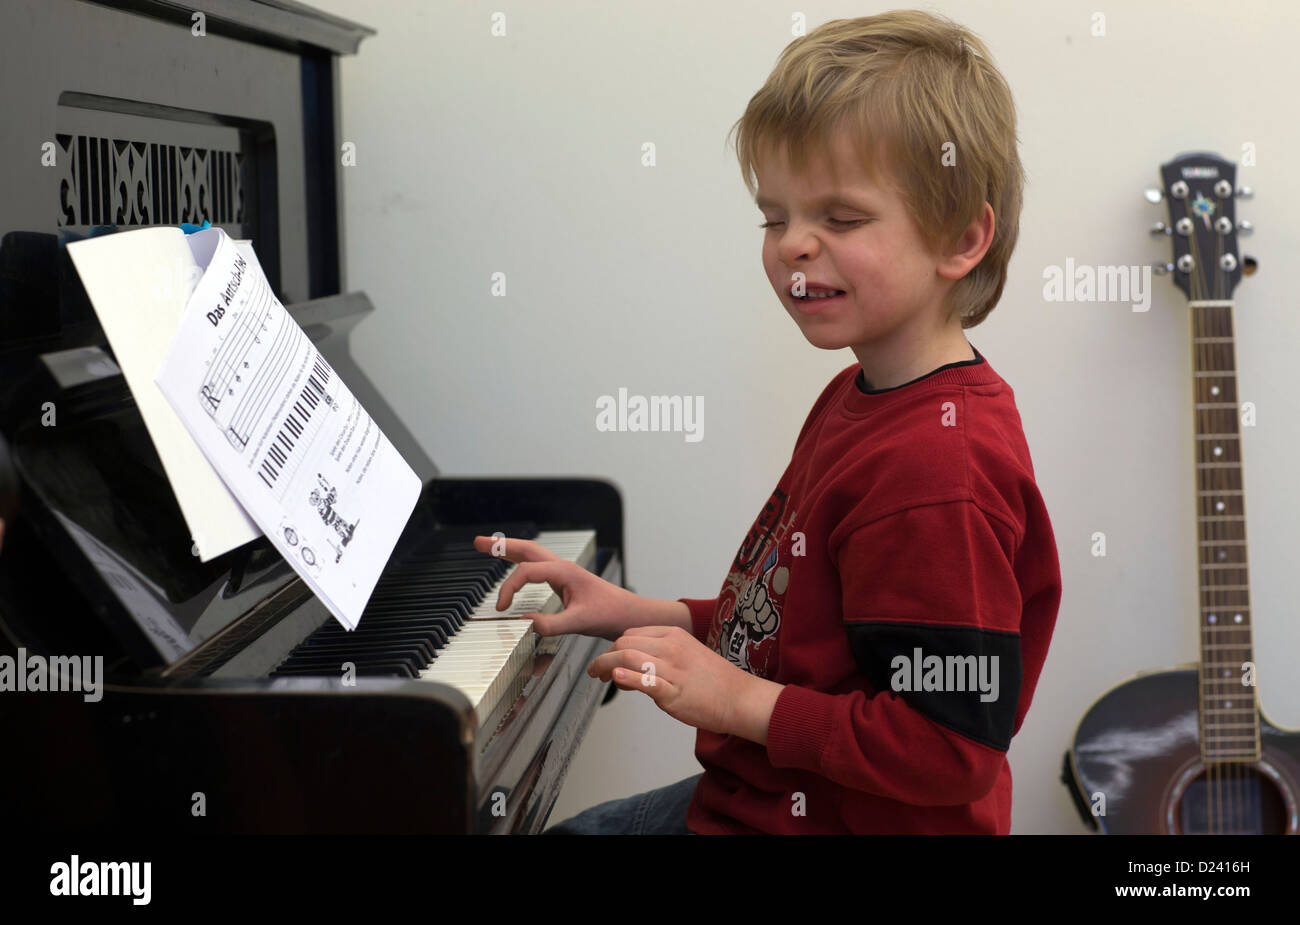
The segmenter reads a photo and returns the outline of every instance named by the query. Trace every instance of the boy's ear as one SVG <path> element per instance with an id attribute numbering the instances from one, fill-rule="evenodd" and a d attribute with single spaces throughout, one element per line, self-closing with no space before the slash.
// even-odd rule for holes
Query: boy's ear
<path id="1" fill-rule="evenodd" d="M 941 259 L 938 265 L 938 273 L 945 278 L 955 280 L 961 279 L 980 262 L 992 243 L 996 226 L 994 213 L 991 205 L 986 202 L 982 214 L 966 228 L 958 240 Z"/>

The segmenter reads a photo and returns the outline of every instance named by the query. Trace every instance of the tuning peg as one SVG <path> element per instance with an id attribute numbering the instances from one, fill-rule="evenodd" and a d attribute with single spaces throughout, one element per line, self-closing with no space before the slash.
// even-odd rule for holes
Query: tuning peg
<path id="1" fill-rule="evenodd" d="M 1148 187 L 1145 191 L 1145 198 L 1152 203 L 1158 203 L 1162 201 L 1163 197 L 1163 193 L 1160 189 L 1153 187 Z"/>
<path id="2" fill-rule="evenodd" d="M 1254 194 L 1253 189 L 1247 186 L 1243 186 L 1237 189 L 1236 194 L 1237 198 L 1242 199 L 1252 199 Z"/>
<path id="3" fill-rule="evenodd" d="M 1254 230 L 1254 226 L 1251 221 L 1244 219 L 1239 219 L 1237 225 L 1238 232 L 1243 236 L 1246 236 L 1252 234 Z"/>
<path id="4" fill-rule="evenodd" d="M 1155 274 L 1163 276 L 1172 273 L 1174 270 L 1174 265 L 1171 263 L 1158 263 L 1152 265 L 1152 269 Z"/>

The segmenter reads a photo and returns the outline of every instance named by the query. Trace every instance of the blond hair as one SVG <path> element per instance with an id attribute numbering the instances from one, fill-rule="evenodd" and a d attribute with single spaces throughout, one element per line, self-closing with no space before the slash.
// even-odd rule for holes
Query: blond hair
<path id="1" fill-rule="evenodd" d="M 732 129 L 745 183 L 752 197 L 758 191 L 755 169 L 763 153 L 784 146 L 792 171 L 805 172 L 813 156 L 829 157 L 834 134 L 847 130 L 868 175 L 877 182 L 883 168 L 892 174 L 927 246 L 934 254 L 955 243 L 965 229 L 982 215 L 985 201 L 995 210 L 995 234 L 984 259 L 953 286 L 947 301 L 948 318 L 958 312 L 964 329 L 978 325 L 998 303 L 1018 234 L 1024 173 L 1017 151 L 1016 116 L 1011 91 L 983 42 L 967 29 L 946 18 L 913 9 L 827 22 L 787 45 L 771 74 Z M 945 152 L 955 156 L 954 165 L 944 166 Z"/>

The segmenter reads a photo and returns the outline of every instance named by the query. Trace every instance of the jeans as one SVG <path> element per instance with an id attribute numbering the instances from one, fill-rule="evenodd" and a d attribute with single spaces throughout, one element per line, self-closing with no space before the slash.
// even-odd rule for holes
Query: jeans
<path id="1" fill-rule="evenodd" d="M 545 830 L 541 834 L 620 835 L 684 835 L 695 834 L 686 827 L 686 814 L 696 786 L 703 774 L 699 774 L 673 784 L 633 796 L 601 803 Z"/>

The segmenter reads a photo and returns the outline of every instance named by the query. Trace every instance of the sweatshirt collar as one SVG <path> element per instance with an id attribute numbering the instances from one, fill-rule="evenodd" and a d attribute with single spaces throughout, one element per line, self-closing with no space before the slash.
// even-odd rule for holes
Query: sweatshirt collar
<path id="1" fill-rule="evenodd" d="M 845 388 L 843 406 L 850 412 L 869 412 L 892 403 L 896 399 L 917 394 L 938 387 L 954 385 L 991 385 L 999 382 L 1000 378 L 983 356 L 971 345 L 976 358 L 947 364 L 906 383 L 882 389 L 868 390 L 863 387 L 864 375 L 860 366 Z"/>

